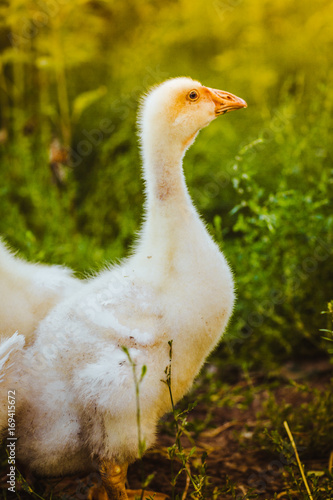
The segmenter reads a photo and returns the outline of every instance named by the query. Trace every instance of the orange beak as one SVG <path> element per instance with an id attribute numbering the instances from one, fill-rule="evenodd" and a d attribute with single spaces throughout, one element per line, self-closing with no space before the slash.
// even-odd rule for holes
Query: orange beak
<path id="1" fill-rule="evenodd" d="M 230 111 L 247 107 L 247 103 L 243 99 L 225 91 L 223 91 L 206 87 L 209 92 L 212 99 L 215 104 L 215 112 L 216 116 L 223 114 Z"/>

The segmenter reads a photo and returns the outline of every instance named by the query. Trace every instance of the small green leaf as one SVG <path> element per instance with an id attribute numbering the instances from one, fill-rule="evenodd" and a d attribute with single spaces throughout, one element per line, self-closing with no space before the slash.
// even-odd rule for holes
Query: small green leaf
<path id="1" fill-rule="evenodd" d="M 147 371 L 147 369 L 146 365 L 143 365 L 142 368 L 140 380 L 140 382 L 142 381 Z"/>
<path id="2" fill-rule="evenodd" d="M 144 481 L 143 480 L 142 487 L 143 489 L 147 488 L 155 476 L 155 473 L 151 473 L 153 474 L 148 475 Z"/>

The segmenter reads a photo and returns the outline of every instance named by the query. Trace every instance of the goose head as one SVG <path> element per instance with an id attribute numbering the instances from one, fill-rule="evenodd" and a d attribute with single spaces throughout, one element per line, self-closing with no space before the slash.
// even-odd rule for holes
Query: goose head
<path id="1" fill-rule="evenodd" d="M 230 111 L 247 107 L 246 101 L 228 92 L 204 86 L 199 82 L 190 78 L 181 77 L 168 80 L 153 89 L 143 100 L 139 117 L 139 127 L 143 147 L 151 145 L 156 149 L 161 149 L 165 146 L 169 149 L 185 151 L 193 142 L 198 132 L 217 117 Z"/>

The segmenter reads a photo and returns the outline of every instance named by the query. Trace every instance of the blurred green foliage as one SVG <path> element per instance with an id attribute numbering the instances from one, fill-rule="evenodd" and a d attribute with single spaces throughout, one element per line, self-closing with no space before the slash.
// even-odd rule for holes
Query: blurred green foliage
<path id="1" fill-rule="evenodd" d="M 219 119 L 203 132 L 185 158 L 185 170 L 192 197 L 234 269 L 238 292 L 237 307 L 225 341 L 217 353 L 224 360 L 248 366 L 270 367 L 286 358 L 319 354 L 322 348 L 319 328 L 325 326 L 321 311 L 333 296 L 332 127 L 332 60 L 333 36 L 330 24 L 333 14 L 333 3 L 328 0 L 308 1 L 284 0 L 274 3 L 267 0 L 166 0 L 128 1 L 104 0 L 13 0 L 0 6 L 0 208 L 0 233 L 28 259 L 70 265 L 79 273 L 100 269 L 107 261 L 126 255 L 140 224 L 143 198 L 136 130 L 136 114 L 139 98 L 152 85 L 172 76 L 189 75 L 212 87 L 228 90 L 248 100 L 248 109 Z M 69 153 L 55 175 L 50 169 L 50 146 L 55 137 Z"/>

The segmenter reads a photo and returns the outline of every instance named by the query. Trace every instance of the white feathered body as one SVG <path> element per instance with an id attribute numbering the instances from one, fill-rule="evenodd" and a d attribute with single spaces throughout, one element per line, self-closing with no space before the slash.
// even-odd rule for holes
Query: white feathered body
<path id="1" fill-rule="evenodd" d="M 94 457 L 101 456 L 125 462 L 134 460 L 138 455 L 138 430 L 136 418 L 135 388 L 131 366 L 121 346 L 127 347 L 140 375 L 142 366 L 147 365 L 147 372 L 140 387 L 141 423 L 143 435 L 148 447 L 153 443 L 157 421 L 171 406 L 167 387 L 161 380 L 166 380 L 165 369 L 169 363 L 169 340 L 173 340 L 172 387 L 175 400 L 180 399 L 189 388 L 208 354 L 216 344 L 230 315 L 233 303 L 232 278 L 226 262 L 196 214 L 191 210 L 180 219 L 179 213 L 170 214 L 159 228 L 162 245 L 158 245 L 158 236 L 143 238 L 135 255 L 119 267 L 106 271 L 86 284 L 81 292 L 71 299 L 59 304 L 40 325 L 35 344 L 28 349 L 18 375 L 20 382 L 18 397 L 20 444 L 18 457 L 39 474 L 64 474 L 91 468 Z"/>

